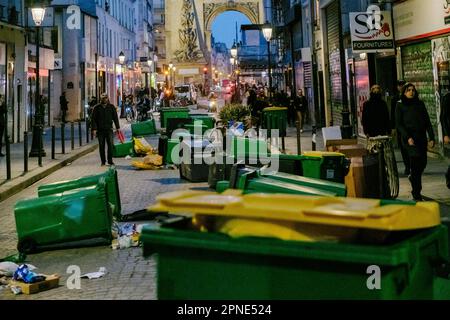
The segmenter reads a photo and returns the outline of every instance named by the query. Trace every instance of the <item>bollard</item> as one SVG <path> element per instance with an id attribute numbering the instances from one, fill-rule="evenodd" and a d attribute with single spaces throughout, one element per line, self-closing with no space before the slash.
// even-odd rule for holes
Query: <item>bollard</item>
<path id="1" fill-rule="evenodd" d="M 313 126 L 312 129 L 312 151 L 316 151 L 316 138 L 317 138 L 316 134 L 316 130 L 317 130 L 316 126 Z"/>
<path id="2" fill-rule="evenodd" d="M 43 132 L 43 128 L 41 125 L 41 129 L 39 131 L 41 136 L 39 138 L 39 143 L 38 160 L 38 166 L 41 167 L 42 167 L 42 154 L 43 144 L 42 146 L 43 141 L 43 137 L 42 136 Z"/>
<path id="3" fill-rule="evenodd" d="M 75 145 L 74 140 L 74 122 L 71 122 L 71 150 L 74 150 L 74 143 Z"/>
<path id="4" fill-rule="evenodd" d="M 28 133 L 26 130 L 24 133 L 24 173 L 27 173 L 28 171 Z"/>
<path id="5" fill-rule="evenodd" d="M 56 126 L 52 125 L 51 130 L 51 159 L 54 160 L 55 158 L 55 127 Z"/>
<path id="6" fill-rule="evenodd" d="M 88 145 L 89 141 L 89 135 L 90 137 L 89 131 L 90 133 L 89 124 L 89 120 L 86 119 L 86 142 Z"/>
<path id="7" fill-rule="evenodd" d="M 79 139 L 79 146 L 82 147 L 82 130 L 81 119 L 78 123 L 78 127 Z"/>
<path id="8" fill-rule="evenodd" d="M 65 154 L 65 124 L 63 123 L 61 123 L 61 142 L 62 154 Z"/>
<path id="9" fill-rule="evenodd" d="M 297 154 L 300 155 L 301 155 L 301 132 L 300 123 L 297 119 L 296 123 L 297 135 Z"/>
<path id="10" fill-rule="evenodd" d="M 7 176 L 7 180 L 11 180 L 11 161 L 10 146 L 10 142 L 8 133 L 6 133 L 5 139 L 6 157 L 6 162 Z"/>

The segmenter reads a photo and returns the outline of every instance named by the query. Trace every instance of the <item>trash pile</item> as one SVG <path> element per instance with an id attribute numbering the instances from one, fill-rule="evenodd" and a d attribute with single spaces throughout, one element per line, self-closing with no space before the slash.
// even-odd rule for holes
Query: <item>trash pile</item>
<path id="1" fill-rule="evenodd" d="M 51 275 L 47 275 L 34 272 L 37 268 L 30 264 L 23 264 L 19 265 L 10 261 L 0 262 L 0 290 L 9 288 L 16 295 L 24 293 L 25 294 L 31 294 L 56 287 L 58 286 L 60 276 L 56 274 Z"/>
<path id="2" fill-rule="evenodd" d="M 140 247 L 140 232 L 138 232 L 138 229 L 142 229 L 142 226 L 137 226 L 136 224 L 126 223 L 123 224 L 115 223 L 114 222 L 112 230 L 113 240 L 111 246 L 114 250 L 120 249 L 124 249 L 132 247 Z"/>
<path id="3" fill-rule="evenodd" d="M 156 170 L 161 169 L 163 164 L 163 160 L 162 156 L 158 155 L 158 151 L 154 148 L 143 138 L 133 138 L 134 151 L 135 155 L 140 156 L 144 156 L 143 161 L 132 161 L 131 164 L 134 168 L 138 169 L 151 170 Z M 131 157 L 128 158 L 131 159 Z"/>

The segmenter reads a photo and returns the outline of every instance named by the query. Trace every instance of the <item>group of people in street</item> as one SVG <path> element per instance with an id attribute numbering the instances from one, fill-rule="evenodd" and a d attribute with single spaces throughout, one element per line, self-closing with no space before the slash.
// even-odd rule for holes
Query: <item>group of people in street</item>
<path id="1" fill-rule="evenodd" d="M 260 122 L 263 109 L 270 106 L 285 107 L 288 109 L 287 122 L 288 125 L 294 127 L 298 121 L 300 128 L 300 132 L 303 133 L 303 129 L 309 111 L 307 98 L 304 95 L 302 89 L 298 89 L 296 95 L 290 95 L 282 90 L 278 92 L 272 92 L 273 101 L 270 101 L 266 94 L 265 88 L 253 86 L 248 89 L 246 93 L 247 99 L 247 105 L 250 109 L 252 121 L 252 126 L 259 128 L 261 124 Z"/>
<path id="2" fill-rule="evenodd" d="M 369 100 L 364 103 L 363 107 L 362 122 L 364 133 L 368 138 L 378 136 L 397 135 L 397 139 L 405 166 L 405 170 L 404 174 L 407 175 L 412 187 L 412 196 L 415 201 L 423 201 L 422 192 L 422 176 L 427 164 L 427 150 L 433 148 L 435 144 L 435 136 L 428 112 L 423 101 L 419 100 L 419 94 L 414 84 L 399 80 L 397 88 L 398 90 L 392 101 L 390 118 L 387 105 L 383 98 L 382 89 L 378 84 L 371 87 Z"/>

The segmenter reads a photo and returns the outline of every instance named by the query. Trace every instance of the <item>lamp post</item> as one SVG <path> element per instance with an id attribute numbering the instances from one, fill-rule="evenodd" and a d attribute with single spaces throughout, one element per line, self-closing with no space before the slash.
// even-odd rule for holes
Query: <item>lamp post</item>
<path id="1" fill-rule="evenodd" d="M 272 36 L 272 34 L 273 30 L 271 25 L 267 22 L 263 25 L 262 29 L 263 35 L 266 41 L 267 41 L 268 53 L 268 67 L 269 87 L 269 100 L 272 100 L 272 86 L 271 67 L 271 56 L 270 43 Z"/>
<path id="2" fill-rule="evenodd" d="M 171 61 L 169 64 L 169 76 L 170 80 L 169 78 L 170 82 L 169 83 L 170 87 L 172 87 L 172 72 L 173 64 Z"/>
<path id="3" fill-rule="evenodd" d="M 149 68 L 149 78 L 150 80 L 148 81 L 149 85 L 147 87 L 149 91 L 150 96 L 151 94 L 151 88 L 152 84 L 151 86 L 152 76 L 152 71 L 153 61 L 150 59 L 148 59 L 147 62 L 147 64 Z"/>
<path id="4" fill-rule="evenodd" d="M 42 134 L 43 132 L 43 112 L 41 104 L 40 93 L 40 49 L 39 45 L 40 39 L 40 27 L 44 19 L 46 9 L 44 8 L 36 7 L 31 9 L 32 15 L 33 20 L 36 26 L 36 76 L 35 117 L 33 129 L 32 147 L 28 157 L 38 157 L 39 166 L 42 166 L 42 156 L 46 156 L 45 150 L 43 148 Z"/>
<path id="5" fill-rule="evenodd" d="M 174 66 L 172 68 L 172 72 L 173 82 L 172 87 L 175 87 L 176 83 L 175 79 L 176 71 L 177 68 Z"/>
<path id="6" fill-rule="evenodd" d="M 119 54 L 119 60 L 121 67 L 122 81 L 121 85 L 122 83 L 122 96 L 121 113 L 120 117 L 123 118 L 125 117 L 125 92 L 124 88 L 125 82 L 125 74 L 124 65 L 125 59 L 125 55 L 122 50 Z"/>
<path id="7" fill-rule="evenodd" d="M 230 50 L 231 55 L 233 60 L 233 64 L 235 65 L 235 71 L 236 75 L 235 82 L 235 89 L 234 100 L 237 104 L 238 103 L 240 102 L 239 75 L 239 71 L 237 67 L 237 58 L 238 50 L 235 42 L 234 42 L 232 47 Z"/>

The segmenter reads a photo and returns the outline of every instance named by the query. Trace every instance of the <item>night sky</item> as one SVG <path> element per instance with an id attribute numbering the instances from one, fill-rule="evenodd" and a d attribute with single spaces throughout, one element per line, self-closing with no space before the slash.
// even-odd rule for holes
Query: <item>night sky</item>
<path id="1" fill-rule="evenodd" d="M 239 12 L 235 11 L 227 11 L 217 16 L 213 23 L 212 28 L 212 32 L 216 42 L 225 42 L 228 48 L 231 48 L 236 37 L 236 21 L 238 24 L 238 32 L 239 40 L 241 40 L 240 32 L 240 28 L 241 24 L 251 24 L 250 20 L 243 14 Z"/>

